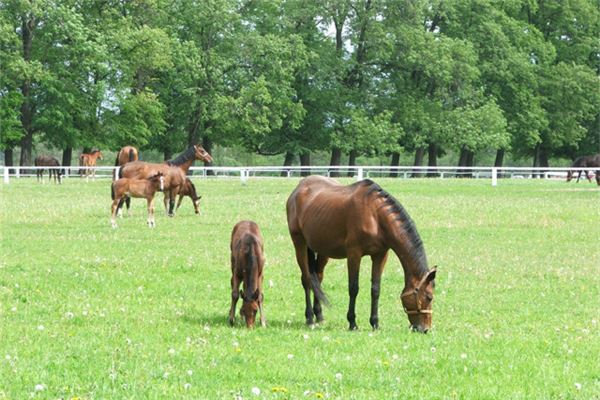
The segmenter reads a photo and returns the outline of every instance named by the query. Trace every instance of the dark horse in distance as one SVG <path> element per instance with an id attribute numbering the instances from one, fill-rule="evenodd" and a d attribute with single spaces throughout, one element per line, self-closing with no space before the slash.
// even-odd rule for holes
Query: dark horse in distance
<path id="1" fill-rule="evenodd" d="M 371 286 L 371 303 L 370 324 L 375 329 L 379 327 L 378 308 L 381 279 L 389 248 L 397 255 L 404 270 L 405 282 L 401 300 L 413 330 L 426 333 L 431 327 L 432 317 L 432 304 L 436 269 L 429 269 L 423 244 L 412 220 L 399 202 L 375 183 L 368 179 L 346 186 L 326 177 L 311 176 L 302 180 L 288 198 L 286 209 L 289 231 L 295 248 L 296 258 L 301 270 L 301 278 L 305 293 L 305 315 L 307 324 L 311 325 L 315 316 L 318 322 L 323 320 L 321 302 L 328 302 L 321 288 L 324 268 L 329 258 L 347 259 L 349 279 L 349 306 L 347 314 L 350 330 L 356 329 L 355 304 L 359 288 L 359 273 L 361 258 L 366 255 L 370 256 L 372 261 Z M 311 308 L 311 288 L 314 294 L 314 306 Z"/>
<path id="2" fill-rule="evenodd" d="M 185 177 L 190 167 L 195 160 L 200 160 L 206 162 L 212 162 L 214 158 L 200 145 L 193 145 L 177 157 L 164 163 L 149 163 L 140 161 L 128 162 L 119 172 L 119 177 L 145 179 L 160 172 L 165 176 L 165 191 L 169 196 L 169 208 L 168 215 L 173 217 L 176 197 L 182 189 L 185 182 Z M 122 201 L 118 207 L 122 209 Z"/>
<path id="3" fill-rule="evenodd" d="M 54 175 L 54 182 L 61 183 L 62 170 L 59 168 L 60 164 L 59 160 L 54 157 L 45 155 L 40 155 L 35 158 L 34 163 L 35 167 L 48 167 L 49 175 L 49 181 L 51 181 Z M 36 170 L 37 179 L 39 182 L 40 178 L 43 182 L 43 173 L 44 169 L 41 168 Z"/>
<path id="4" fill-rule="evenodd" d="M 231 279 L 232 299 L 229 315 L 229 324 L 234 325 L 236 305 L 241 295 L 243 303 L 240 312 L 248 328 L 254 328 L 257 311 L 260 313 L 261 326 L 266 326 L 265 318 L 263 312 L 263 278 L 264 256 L 263 239 L 258 225 L 252 221 L 240 221 L 233 228 L 230 245 L 231 255 L 231 269 L 232 275 Z M 239 289 L 243 282 L 243 292 Z"/>
<path id="5" fill-rule="evenodd" d="M 571 166 L 573 168 L 584 168 L 595 169 L 595 178 L 598 185 L 600 185 L 600 153 L 594 155 L 584 156 L 580 157 L 575 160 Z M 585 172 L 585 175 L 589 182 L 591 182 L 591 178 L 590 178 L 587 170 L 579 170 L 578 173 L 577 182 L 579 182 L 582 172 Z M 568 171 L 567 176 L 567 182 L 569 182 L 573 179 L 574 173 L 573 171 Z"/>

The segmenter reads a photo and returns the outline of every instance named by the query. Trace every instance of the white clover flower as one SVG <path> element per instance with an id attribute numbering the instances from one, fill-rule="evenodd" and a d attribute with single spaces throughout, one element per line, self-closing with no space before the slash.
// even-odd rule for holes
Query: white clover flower
<path id="1" fill-rule="evenodd" d="M 253 387 L 251 390 L 253 395 L 257 396 L 260 395 L 261 391 L 258 387 Z"/>
<path id="2" fill-rule="evenodd" d="M 183 387 L 184 387 L 185 390 L 189 390 L 190 389 L 192 385 L 189 383 L 185 383 Z"/>
<path id="3" fill-rule="evenodd" d="M 343 375 L 341 374 L 343 373 L 339 373 L 339 372 L 335 374 L 335 379 L 339 381 L 342 380 Z"/>
<path id="4" fill-rule="evenodd" d="M 46 388 L 44 384 L 36 384 L 34 388 L 35 391 L 37 392 L 45 390 L 45 388 Z"/>

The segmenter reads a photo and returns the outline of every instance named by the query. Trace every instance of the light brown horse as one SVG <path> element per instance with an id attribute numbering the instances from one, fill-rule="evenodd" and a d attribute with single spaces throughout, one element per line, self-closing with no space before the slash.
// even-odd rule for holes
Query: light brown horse
<path id="1" fill-rule="evenodd" d="M 230 245 L 231 255 L 231 276 L 232 300 L 229 315 L 229 324 L 234 325 L 236 304 L 241 295 L 243 303 L 240 312 L 248 328 L 254 328 L 257 311 L 260 312 L 260 318 L 261 326 L 266 326 L 263 310 L 263 276 L 264 258 L 263 239 L 258 225 L 252 221 L 240 221 L 233 228 Z M 243 292 L 239 289 L 243 282 Z"/>
<path id="2" fill-rule="evenodd" d="M 137 179 L 121 178 L 113 182 L 111 186 L 111 196 L 113 201 L 111 208 L 111 223 L 113 228 L 117 227 L 115 216 L 119 202 L 123 197 L 128 196 L 139 198 L 146 198 L 147 202 L 148 216 L 147 223 L 151 228 L 155 226 L 154 213 L 154 198 L 156 191 L 164 191 L 164 175 L 159 171 L 157 174 L 147 179 Z"/>
<path id="3" fill-rule="evenodd" d="M 371 180 L 364 180 L 348 186 L 342 185 L 331 179 L 318 176 L 311 176 L 302 180 L 288 198 L 286 210 L 289 230 L 295 248 L 296 258 L 302 273 L 301 279 L 305 292 L 305 315 L 307 324 L 312 325 L 315 315 L 318 322 L 323 320 L 321 304 L 327 300 L 321 288 L 324 268 L 329 258 L 347 259 L 349 279 L 349 306 L 347 316 L 350 330 L 356 329 L 355 304 L 359 288 L 359 273 L 361 258 L 366 255 L 370 256 L 372 261 L 371 286 L 371 303 L 370 324 L 375 329 L 379 327 L 378 308 L 381 278 L 390 248 L 400 259 L 404 271 L 405 283 L 401 299 L 412 329 L 421 332 L 427 332 L 431 326 L 431 310 L 436 269 L 429 269 L 423 244 L 413 222 L 400 203 Z M 310 289 L 314 292 L 314 307 L 311 307 Z"/>
<path id="4" fill-rule="evenodd" d="M 143 179 L 160 171 L 167 177 L 168 176 L 168 168 L 175 167 L 183 173 L 184 179 L 180 180 L 172 178 L 172 182 L 167 178 L 167 190 L 169 193 L 169 208 L 168 215 L 173 217 L 176 196 L 177 196 L 181 187 L 185 181 L 185 177 L 190 167 L 195 160 L 199 160 L 212 163 L 213 159 L 209 153 L 205 151 L 203 147 L 199 145 L 193 145 L 175 159 L 167 161 L 163 164 L 153 163 L 149 163 L 138 161 L 127 163 L 119 172 L 119 177 Z M 119 208 L 123 207 L 121 202 Z"/>
<path id="5" fill-rule="evenodd" d="M 62 170 L 59 168 L 60 164 L 59 160 L 54 157 L 46 155 L 38 155 L 34 161 L 35 166 L 40 167 L 47 166 L 49 173 L 49 183 L 52 179 L 52 176 L 54 176 L 54 183 L 61 183 Z M 36 170 L 37 180 L 43 182 L 43 173 L 44 169 L 41 168 Z"/>
<path id="6" fill-rule="evenodd" d="M 88 167 L 83 169 L 83 173 L 87 179 L 90 175 L 95 179 L 95 169 L 88 168 L 96 166 L 97 159 L 103 160 L 103 156 L 101 150 L 92 150 L 91 153 L 84 153 L 80 154 L 79 159 L 79 163 L 80 167 Z M 80 175 L 82 174 L 82 170 L 80 168 Z"/>
<path id="7" fill-rule="evenodd" d="M 116 156 L 115 167 L 123 167 L 126 163 L 138 160 L 138 151 L 135 147 L 131 146 L 123 146 L 119 151 Z M 113 179 L 117 178 L 116 174 L 113 174 Z"/>

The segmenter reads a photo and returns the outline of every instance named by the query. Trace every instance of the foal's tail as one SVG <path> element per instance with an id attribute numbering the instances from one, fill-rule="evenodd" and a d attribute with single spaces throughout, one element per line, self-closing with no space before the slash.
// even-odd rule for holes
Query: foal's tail
<path id="1" fill-rule="evenodd" d="M 114 185 L 111 184 L 111 199 L 114 200 L 115 198 L 115 194 Z"/>
<path id="2" fill-rule="evenodd" d="M 308 263 L 310 275 L 312 289 L 315 297 L 323 304 L 329 307 L 330 303 L 325 293 L 322 289 L 317 273 L 317 258 L 315 252 L 311 248 L 307 247 Z"/>

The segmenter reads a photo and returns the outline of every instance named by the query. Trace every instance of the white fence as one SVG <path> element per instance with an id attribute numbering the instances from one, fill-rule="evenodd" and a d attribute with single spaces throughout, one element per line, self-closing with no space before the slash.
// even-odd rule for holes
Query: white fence
<path id="1" fill-rule="evenodd" d="M 482 167 L 472 167 L 438 166 L 434 167 L 420 166 L 400 166 L 396 167 L 382 166 L 313 166 L 307 167 L 299 166 L 229 167 L 196 167 L 189 168 L 194 177 L 205 178 L 215 178 L 234 177 L 239 178 L 244 184 L 249 178 L 268 177 L 296 177 L 306 174 L 313 174 L 331 176 L 335 171 L 339 176 L 353 177 L 357 180 L 368 178 L 387 177 L 394 176 L 399 178 L 422 177 L 454 178 L 463 177 L 491 179 L 492 186 L 498 185 L 498 178 L 525 179 L 529 178 L 550 179 L 565 179 L 568 171 L 589 171 L 593 177 L 593 171 L 583 168 Z M 51 167 L 19 166 L 1 166 L 4 184 L 9 184 L 11 178 L 35 177 L 38 169 L 47 170 Z M 111 178 L 120 167 L 104 166 L 88 168 L 95 172 L 95 178 L 102 179 Z M 63 179 L 79 178 L 81 167 L 77 166 L 51 168 L 62 171 Z M 49 173 L 45 170 L 45 179 Z"/>

